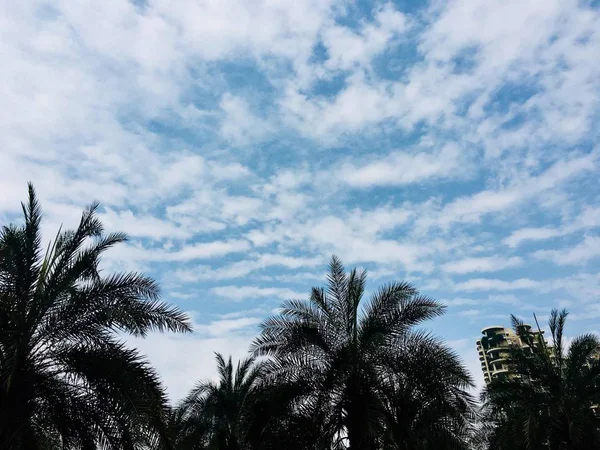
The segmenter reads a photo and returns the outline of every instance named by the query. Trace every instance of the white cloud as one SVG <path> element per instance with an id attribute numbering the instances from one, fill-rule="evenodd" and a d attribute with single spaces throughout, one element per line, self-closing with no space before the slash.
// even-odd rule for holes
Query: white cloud
<path id="1" fill-rule="evenodd" d="M 230 240 L 226 241 L 215 241 L 190 244 L 181 246 L 178 250 L 171 251 L 167 248 L 147 248 L 139 244 L 133 243 L 116 247 L 106 254 L 105 259 L 112 261 L 164 262 L 182 262 L 219 257 L 234 253 L 238 253 L 250 249 L 250 243 L 245 240 Z"/>
<path id="2" fill-rule="evenodd" d="M 163 166 L 158 174 L 158 183 L 160 187 L 171 192 L 180 188 L 194 184 L 195 180 L 205 178 L 207 173 L 206 162 L 204 158 L 198 155 L 183 154 L 180 156 L 169 160 L 165 166 Z"/>
<path id="3" fill-rule="evenodd" d="M 442 270 L 448 273 L 461 274 L 476 272 L 493 272 L 502 270 L 507 268 L 511 268 L 521 266 L 523 262 L 522 258 L 517 256 L 507 258 L 492 256 L 494 257 L 472 257 L 446 263 L 441 266 Z"/>
<path id="4" fill-rule="evenodd" d="M 421 44 L 421 48 L 426 51 L 429 57 L 436 60 L 446 61 L 452 58 L 457 52 L 473 45 L 484 45 L 483 51 L 486 56 L 496 50 L 497 61 L 484 61 L 488 65 L 504 66 L 514 59 L 521 56 L 521 52 L 529 52 L 544 43 L 543 39 L 552 27 L 560 8 L 560 1 L 538 2 L 521 2 L 514 0 L 505 1 L 500 4 L 492 4 L 479 0 L 469 0 L 460 2 L 450 2 L 445 4 L 440 15 L 427 32 Z M 468 26 L 457 28 L 456 23 L 463 23 Z M 520 42 L 521 38 L 526 39 L 526 43 Z"/>
<path id="5" fill-rule="evenodd" d="M 323 23 L 328 17 L 333 1 L 323 1 L 307 0 L 291 4 L 284 2 L 271 2 L 263 0 L 252 4 L 239 0 L 232 0 L 221 2 L 184 0 L 175 6 L 164 0 L 152 3 L 150 11 L 163 16 L 180 26 L 185 42 L 189 44 L 188 51 L 208 60 L 218 60 L 232 57 L 253 55 L 258 57 L 269 54 L 294 59 L 300 57 L 309 57 L 311 45 Z M 290 22 L 295 25 L 292 31 L 289 26 Z"/>
<path id="6" fill-rule="evenodd" d="M 491 295 L 487 297 L 487 302 L 492 302 L 504 304 L 517 305 L 523 305 L 523 300 L 515 295 L 511 294 L 506 294 L 504 295 Z"/>
<path id="7" fill-rule="evenodd" d="M 218 280 L 235 278 L 245 276 L 252 271 L 244 261 L 239 261 L 227 266 L 216 269 L 211 269 L 210 266 L 203 265 L 192 268 L 178 269 L 173 274 L 180 280 L 186 282 L 196 282 L 202 280 Z"/>
<path id="8" fill-rule="evenodd" d="M 554 250 L 540 250 L 533 253 L 533 256 L 539 259 L 545 260 L 549 260 L 559 265 L 583 265 L 595 258 L 600 257 L 600 237 L 594 236 L 586 236 L 582 242 L 575 246 L 570 248 Z"/>
<path id="9" fill-rule="evenodd" d="M 299 233 L 298 237 L 325 254 L 335 254 L 349 263 L 358 262 L 393 263 L 400 263 L 413 270 L 420 270 L 429 271 L 432 267 L 430 262 L 423 259 L 432 252 L 432 248 L 427 248 L 411 243 L 405 243 L 390 239 L 378 238 L 372 235 L 364 234 L 361 227 L 334 216 L 328 216 L 309 224 L 300 230 L 291 230 L 290 234 L 294 237 L 294 233 Z"/>
<path id="10" fill-rule="evenodd" d="M 305 94 L 305 76 L 301 77 L 302 82 L 290 82 L 281 103 L 286 119 L 307 135 L 329 142 L 349 132 L 369 133 L 373 127 L 388 121 L 409 130 L 417 123 L 424 122 L 432 126 L 427 134 L 440 143 L 445 142 L 448 131 L 464 136 L 466 141 L 483 147 L 487 158 L 494 159 L 512 150 L 512 157 L 521 161 L 547 160 L 548 152 L 543 151 L 554 142 L 574 143 L 590 131 L 600 99 L 593 58 L 600 48 L 599 18 L 596 12 L 572 0 L 552 0 L 541 7 L 538 1 L 487 3 L 476 0 L 435 4 L 431 14 L 423 14 L 428 26 L 419 30 L 419 50 L 422 62 L 406 64 L 403 59 L 397 71 L 399 80 L 365 76 L 357 69 L 349 75 L 343 88 L 327 98 L 311 98 Z M 533 85 L 538 92 L 526 101 L 512 103 L 506 112 L 496 112 L 495 98 L 504 86 L 517 81 L 526 86 Z M 465 104 L 469 107 L 465 117 L 460 117 Z M 504 18 L 518 16 L 519 20 L 511 21 Z M 520 124 L 523 114 L 528 115 L 527 120 Z M 465 68 L 461 67 L 461 59 L 466 60 Z M 506 128 L 513 121 L 517 122 L 514 127 Z M 353 35 L 348 30 L 340 36 Z"/>
<path id="11" fill-rule="evenodd" d="M 386 86 L 368 84 L 362 75 L 356 74 L 347 79 L 346 86 L 333 100 L 328 102 L 322 101 L 318 103 L 310 100 L 293 86 L 289 86 L 280 102 L 280 106 L 288 123 L 300 129 L 304 134 L 326 142 L 335 141 L 336 137 L 346 132 L 357 132 L 363 130 L 367 125 L 376 123 L 393 117 L 396 112 L 395 101 L 388 96 Z"/>
<path id="12" fill-rule="evenodd" d="M 448 226 L 455 222 L 479 222 L 484 215 L 507 210 L 534 198 L 538 195 L 555 188 L 562 183 L 582 173 L 593 171 L 597 168 L 598 151 L 587 155 L 575 157 L 558 161 L 538 175 L 517 179 L 508 188 L 493 190 L 484 190 L 472 195 L 457 198 L 448 204 L 442 209 L 434 220 L 439 226 Z M 423 223 L 427 226 L 427 217 Z"/>
<path id="13" fill-rule="evenodd" d="M 587 306 L 585 311 L 581 313 L 570 313 L 568 319 L 571 320 L 594 320 L 600 318 L 600 304 L 592 304 Z M 599 336 L 600 336 L 600 332 L 596 331 L 591 332 Z"/>
<path id="14" fill-rule="evenodd" d="M 328 57 L 324 64 L 327 69 L 334 70 L 347 70 L 370 63 L 371 59 L 386 49 L 390 40 L 407 30 L 407 20 L 406 16 L 394 9 L 391 4 L 387 4 L 375 12 L 374 22 L 365 24 L 362 28 L 356 32 L 345 26 L 334 25 L 326 28 L 323 32 L 322 39 L 327 51 Z"/>
<path id="15" fill-rule="evenodd" d="M 177 252 L 174 252 L 166 255 L 166 260 L 186 261 L 190 260 L 215 257 L 216 256 L 221 256 L 236 252 L 241 252 L 249 249 L 250 247 L 249 243 L 244 240 L 231 240 L 227 241 L 216 241 L 203 243 L 199 243 L 184 247 Z"/>
<path id="16" fill-rule="evenodd" d="M 441 301 L 443 303 L 453 308 L 458 308 L 464 306 L 470 306 L 489 307 L 494 304 L 509 305 L 519 309 L 534 309 L 537 307 L 529 303 L 525 303 L 523 297 L 520 297 L 513 294 L 493 294 L 495 295 L 482 296 L 480 295 L 475 298 L 466 298 L 460 297 Z"/>
<path id="17" fill-rule="evenodd" d="M 574 274 L 563 278 L 556 279 L 546 283 L 551 285 L 552 288 L 564 290 L 580 303 L 582 302 L 586 303 L 593 302 L 600 296 L 600 274 L 596 272 L 587 273 L 578 271 Z"/>
<path id="18" fill-rule="evenodd" d="M 474 85 L 481 92 L 480 101 L 475 101 L 469 115 L 472 120 L 483 120 L 477 131 L 486 135 L 485 139 L 491 146 L 485 150 L 488 156 L 497 156 L 510 147 L 523 146 L 523 137 L 527 138 L 531 150 L 538 152 L 537 146 L 546 142 L 571 141 L 580 137 L 589 129 L 593 106 L 598 100 L 598 82 L 592 74 L 594 69 L 586 58 L 599 48 L 600 36 L 597 31 L 598 15 L 587 7 L 574 1 L 553 0 L 542 3 L 535 1 L 522 2 L 513 0 L 500 3 L 488 3 L 477 0 L 444 3 L 440 14 L 432 16 L 433 24 L 424 34 L 421 48 L 429 62 L 428 67 L 447 76 L 454 66 L 453 58 L 470 49 L 475 49 L 474 66 L 469 72 L 470 84 L 466 91 L 472 91 Z M 484 108 L 494 94 L 494 86 L 517 80 L 528 82 L 537 77 L 544 90 L 508 112 L 502 120 L 506 121 L 524 112 L 538 112 L 535 118 L 515 131 L 495 130 L 486 127 L 495 121 Z M 588 36 L 585 42 L 578 41 L 582 36 Z M 461 23 L 460 29 L 456 29 L 455 23 Z M 444 89 L 452 88 L 444 83 Z"/>
<path id="19" fill-rule="evenodd" d="M 107 230 L 116 231 L 122 231 L 131 236 L 140 237 L 148 237 L 154 239 L 160 239 L 164 238 L 171 239 L 185 239 L 191 237 L 193 233 L 190 230 L 179 227 L 169 222 L 150 215 L 143 215 L 135 214 L 130 210 L 117 211 L 107 208 L 100 216 Z"/>
<path id="20" fill-rule="evenodd" d="M 450 307 L 471 306 L 477 305 L 481 303 L 481 300 L 474 299 L 470 298 L 454 298 L 452 299 L 447 299 L 441 300 L 442 303 Z"/>
<path id="21" fill-rule="evenodd" d="M 250 170 L 245 166 L 237 162 L 224 163 L 219 161 L 209 161 L 208 164 L 210 168 L 212 176 L 214 176 L 219 181 L 223 180 L 230 181 L 238 180 L 250 177 L 252 174 Z"/>
<path id="22" fill-rule="evenodd" d="M 414 210 L 408 205 L 405 207 L 381 207 L 370 210 L 362 209 L 354 209 L 349 216 L 345 219 L 354 229 L 359 231 L 362 235 L 373 235 L 375 236 L 384 232 L 391 231 L 398 227 L 406 224 L 415 214 Z"/>
<path id="23" fill-rule="evenodd" d="M 256 329 L 258 324 L 263 320 L 258 317 L 237 317 L 239 318 L 222 319 L 211 322 L 207 324 L 200 324 L 195 327 L 195 331 L 201 335 L 205 334 L 212 337 L 220 337 L 230 335 L 235 332 L 239 332 L 251 328 Z"/>
<path id="24" fill-rule="evenodd" d="M 290 269 L 296 269 L 304 267 L 312 267 L 324 263 L 324 259 L 316 257 L 309 258 L 295 257 L 277 254 L 264 253 L 259 255 L 256 259 L 252 259 L 242 260 L 214 269 L 207 266 L 201 266 L 189 269 L 180 269 L 175 272 L 175 276 L 184 281 L 215 280 L 220 280 L 236 278 L 245 276 L 256 271 L 275 266 L 281 266 Z"/>
<path id="25" fill-rule="evenodd" d="M 230 140 L 237 144 L 245 144 L 247 145 L 263 138 L 273 130 L 270 123 L 254 115 L 251 111 L 250 107 L 245 99 L 228 94 L 225 94 L 221 100 L 220 106 L 224 114 L 224 118 L 221 124 L 220 132 L 225 138 Z"/>
<path id="26" fill-rule="evenodd" d="M 238 310 L 228 313 L 223 314 L 219 314 L 216 316 L 220 319 L 237 319 L 250 317 L 254 315 L 263 314 L 268 311 L 263 308 L 252 308 L 254 309 Z"/>
<path id="27" fill-rule="evenodd" d="M 486 2 L 481 0 L 434 2 L 429 9 L 405 14 L 389 5 L 378 7 L 367 17 L 349 17 L 361 11 L 339 0 L 257 1 L 160 0 L 138 4 L 121 0 L 110 0 L 97 5 L 59 0 L 50 6 L 27 2 L 4 2 L 0 16 L 0 52 L 4 57 L 0 81 L 0 131 L 4 141 L 0 157 L 0 217 L 3 223 L 18 214 L 27 179 L 35 182 L 45 211 L 44 235 L 53 235 L 60 224 L 76 224 L 82 206 L 95 198 L 103 203 L 107 227 L 129 231 L 137 240 L 107 252 L 108 266 L 179 275 L 165 290 L 165 298 L 188 301 L 198 282 L 238 278 L 235 286 L 221 286 L 232 299 L 289 297 L 288 283 L 301 284 L 314 279 L 324 280 L 316 260 L 337 252 L 348 264 L 375 264 L 374 276 L 414 278 L 415 273 L 431 275 L 418 280 L 444 297 L 456 290 L 471 292 L 522 290 L 534 306 L 547 301 L 535 295 L 551 291 L 576 311 L 600 296 L 600 283 L 591 246 L 577 245 L 559 254 L 553 237 L 571 236 L 575 242 L 600 224 L 594 175 L 598 171 L 597 150 L 584 154 L 598 140 L 600 21 L 598 11 L 576 0 Z M 243 357 L 260 311 L 240 316 L 202 319 L 205 336 L 160 336 L 141 341 L 177 398 L 198 379 L 214 375 L 213 349 Z M 523 263 L 520 280 L 476 278 L 457 285 L 437 270 L 443 265 L 461 273 L 494 270 L 512 259 L 498 245 L 504 236 L 516 255 L 521 242 L 549 240 L 542 256 L 561 265 L 561 278 L 538 279 L 534 270 Z M 474 301 L 519 307 L 512 297 L 455 298 L 455 306 L 468 306 Z M 588 273 L 576 273 L 577 262 L 586 260 Z M 251 285 L 268 281 L 269 288 Z"/>
<path id="28" fill-rule="evenodd" d="M 453 290 L 460 291 L 486 291 L 497 290 L 502 291 L 537 289 L 542 283 L 542 282 L 525 278 L 521 278 L 509 281 L 497 279 L 475 278 L 455 285 Z"/>
<path id="29" fill-rule="evenodd" d="M 274 275 L 267 275 L 259 276 L 257 279 L 264 281 L 275 281 L 283 283 L 304 283 L 308 281 L 317 282 L 321 284 L 325 281 L 327 276 L 326 272 L 317 273 L 313 272 L 297 272 L 297 271 L 292 274 Z"/>
<path id="30" fill-rule="evenodd" d="M 511 235 L 504 240 L 505 244 L 513 248 L 518 246 L 522 242 L 532 240 L 536 241 L 539 240 L 544 240 L 563 235 L 562 230 L 553 228 L 543 228 L 530 227 L 517 230 L 511 233 Z"/>
<path id="31" fill-rule="evenodd" d="M 226 219 L 234 222 L 240 225 L 245 225 L 251 220 L 257 217 L 260 213 L 263 203 L 261 199 L 245 196 L 231 196 L 223 199 L 220 214 Z"/>
<path id="32" fill-rule="evenodd" d="M 551 238 L 564 236 L 575 233 L 582 230 L 600 227 L 600 208 L 589 207 L 585 207 L 581 213 L 571 222 L 564 225 L 558 228 L 546 228 L 532 227 L 516 230 L 508 237 L 504 241 L 507 245 L 514 248 L 523 242 L 532 240 L 535 241 L 550 239 Z"/>
<path id="33" fill-rule="evenodd" d="M 429 180 L 453 177 L 462 177 L 466 172 L 465 154 L 459 149 L 457 145 L 452 143 L 445 146 L 437 153 L 420 152 L 413 154 L 402 152 L 396 152 L 372 162 L 366 160 L 362 164 L 346 163 L 342 166 L 339 176 L 341 180 L 351 186 L 361 188 L 376 186 L 399 186 Z"/>
<path id="34" fill-rule="evenodd" d="M 299 293 L 287 288 L 267 287 L 263 288 L 255 286 L 219 286 L 210 289 L 210 292 L 216 295 L 236 301 L 241 301 L 247 299 L 262 298 L 266 297 L 280 299 L 304 298 L 307 294 Z"/>
<path id="35" fill-rule="evenodd" d="M 138 348 L 143 354 L 147 355 L 153 365 L 159 372 L 167 387 L 171 401 L 176 401 L 184 397 L 198 380 L 217 380 L 217 374 L 214 353 L 219 352 L 226 358 L 231 355 L 234 361 L 247 357 L 250 344 L 252 340 L 258 333 L 258 324 L 262 321 L 262 317 L 257 317 L 257 313 L 265 314 L 263 310 L 247 310 L 246 314 L 224 315 L 218 319 L 205 323 L 198 322 L 204 317 L 195 310 L 189 313 L 193 323 L 194 332 L 190 334 L 150 333 L 145 339 L 129 337 L 126 339 L 129 344 Z"/>
<path id="36" fill-rule="evenodd" d="M 167 388 L 170 398 L 175 402 L 181 399 L 192 389 L 196 382 L 204 380 L 216 379 L 217 373 L 214 352 L 221 352 L 226 358 L 230 355 L 236 360 L 246 357 L 251 342 L 255 335 L 255 330 L 248 330 L 242 333 L 226 333 L 222 335 L 213 337 L 200 337 L 195 334 L 191 335 L 153 334 L 144 339 L 128 339 L 128 342 L 138 348 L 143 354 L 147 355 L 151 363 L 159 372 Z"/>

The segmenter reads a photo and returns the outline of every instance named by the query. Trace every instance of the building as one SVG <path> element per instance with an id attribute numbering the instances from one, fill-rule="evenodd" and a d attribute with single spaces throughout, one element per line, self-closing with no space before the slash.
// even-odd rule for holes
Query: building
<path id="1" fill-rule="evenodd" d="M 485 383 L 488 384 L 493 379 L 500 377 L 509 376 L 510 370 L 507 361 L 507 348 L 513 345 L 517 345 L 523 347 L 527 346 L 512 329 L 501 326 L 492 326 L 482 329 L 483 336 L 477 342 L 477 348 Z M 531 331 L 531 325 L 524 325 L 528 331 Z M 544 331 L 533 331 L 532 333 L 536 335 Z"/>

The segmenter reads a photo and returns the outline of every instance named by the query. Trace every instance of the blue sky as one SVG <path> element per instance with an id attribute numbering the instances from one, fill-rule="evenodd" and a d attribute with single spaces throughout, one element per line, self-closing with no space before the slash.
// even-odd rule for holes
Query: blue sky
<path id="1" fill-rule="evenodd" d="M 212 351 L 243 356 L 259 322 L 288 297 L 304 297 L 312 285 L 322 284 L 327 261 L 334 252 L 348 265 L 368 268 L 371 288 L 393 279 L 405 279 L 448 305 L 447 315 L 428 326 L 451 343 L 482 384 L 474 342 L 483 326 L 508 323 L 511 312 L 529 319 L 534 309 L 543 320 L 553 306 L 570 309 L 569 335 L 600 329 L 600 187 L 598 180 L 600 158 L 600 13 L 598 1 L 534 0 L 419 2 L 358 2 L 331 0 L 193 0 L 0 2 L 0 133 L 0 220 L 4 223 L 17 217 L 28 179 L 34 182 L 45 207 L 45 231 L 50 237 L 61 223 L 73 227 L 84 204 L 99 199 L 106 228 L 129 232 L 131 242 L 110 252 L 104 260 L 104 270 L 141 270 L 159 279 L 166 299 L 191 312 L 197 333 L 187 336 L 151 336 L 137 344 L 161 371 L 174 399 L 182 396 L 197 378 L 214 376 Z"/>

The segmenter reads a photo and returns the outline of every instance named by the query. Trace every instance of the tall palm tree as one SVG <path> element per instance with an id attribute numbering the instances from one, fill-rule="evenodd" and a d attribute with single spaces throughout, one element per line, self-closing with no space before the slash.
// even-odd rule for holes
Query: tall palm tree
<path id="1" fill-rule="evenodd" d="M 203 415 L 197 414 L 191 406 L 187 407 L 183 403 L 169 410 L 167 421 L 167 427 L 169 436 L 168 440 L 157 443 L 153 450 L 167 450 L 171 448 L 174 450 L 206 450 L 205 440 L 210 428 L 210 425 Z"/>
<path id="2" fill-rule="evenodd" d="M 40 228 L 42 213 L 33 187 L 29 184 L 29 201 L 23 207 L 24 225 L 5 225 L 0 232 L 0 448 L 15 450 L 54 449 L 132 449 L 151 444 L 165 437 L 164 417 L 166 410 L 166 396 L 157 374 L 144 357 L 120 341 L 116 332 L 142 336 L 152 330 L 183 332 L 190 331 L 189 321 L 183 312 L 160 301 L 158 284 L 152 279 L 135 273 L 118 273 L 103 275 L 98 267 L 103 252 L 127 238 L 121 233 L 105 234 L 96 213 L 98 204 L 93 204 L 84 211 L 77 230 L 61 231 L 43 254 Z"/>
<path id="3" fill-rule="evenodd" d="M 437 339 L 427 336 L 418 336 L 418 338 L 406 343 L 391 360 L 388 370 L 389 378 L 386 383 L 382 383 L 380 394 L 384 402 L 385 432 L 382 447 L 387 450 L 447 450 L 472 449 L 470 442 L 476 415 L 474 399 L 463 390 L 471 384 L 469 374 L 452 351 L 447 348 Z"/>
<path id="4" fill-rule="evenodd" d="M 521 341 L 527 346 L 510 348 L 507 353 L 508 364 L 514 376 L 491 381 L 483 395 L 488 417 L 494 426 L 489 432 L 489 448 L 527 450 L 539 449 L 558 450 L 588 450 L 600 448 L 600 415 L 597 407 L 600 403 L 600 340 L 594 334 L 583 334 L 573 339 L 567 349 L 564 337 L 564 328 L 568 312 L 553 309 L 549 319 L 549 327 L 551 335 L 551 345 L 547 344 L 541 333 L 534 333 L 518 319 L 512 315 L 513 326 Z"/>
<path id="5" fill-rule="evenodd" d="M 254 358 L 250 357 L 240 361 L 235 369 L 230 356 L 227 361 L 217 352 L 216 357 L 219 378 L 218 382 L 206 381 L 198 383 L 190 393 L 174 411 L 174 422 L 178 426 L 174 429 L 178 434 L 175 438 L 175 450 L 242 450 L 250 448 L 249 435 L 254 417 L 253 409 L 261 391 L 259 383 L 262 366 L 256 363 Z"/>
<path id="6" fill-rule="evenodd" d="M 444 307 L 436 301 L 421 295 L 409 283 L 397 282 L 382 286 L 366 304 L 362 303 L 367 273 L 354 269 L 347 275 L 340 260 L 334 256 L 330 263 L 327 288 L 313 288 L 309 300 L 289 300 L 282 305 L 280 313 L 262 323 L 262 333 L 252 344 L 253 354 L 270 356 L 273 362 L 270 370 L 282 379 L 303 382 L 312 387 L 297 404 L 329 440 L 328 447 L 368 450 L 383 448 L 412 448 L 411 439 L 405 432 L 405 427 L 411 427 L 421 436 L 432 434 L 453 436 L 458 440 L 471 411 L 472 400 L 465 389 L 472 386 L 472 381 L 456 357 L 436 339 L 415 328 L 426 320 L 442 315 Z M 410 404 L 416 411 L 409 413 L 404 410 L 404 401 L 409 401 L 413 392 L 421 396 L 421 402 L 415 400 Z"/>
<path id="7" fill-rule="evenodd" d="M 289 450 L 335 450 L 341 447 L 332 444 L 328 431 L 331 429 L 332 414 L 321 414 L 319 421 L 313 414 L 314 410 L 310 395 L 313 390 L 310 377 L 305 375 L 289 377 L 277 360 L 261 360 L 262 369 L 255 397 L 252 403 L 250 413 L 251 421 L 247 436 L 250 450 L 278 450 L 282 448 Z M 305 373 L 309 372 L 311 368 L 305 368 Z"/>

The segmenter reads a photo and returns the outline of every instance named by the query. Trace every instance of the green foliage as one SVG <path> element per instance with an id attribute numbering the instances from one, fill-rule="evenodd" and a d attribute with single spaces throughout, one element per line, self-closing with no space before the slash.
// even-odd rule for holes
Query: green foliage
<path id="1" fill-rule="evenodd" d="M 485 402 L 484 419 L 489 423 L 486 430 L 489 449 L 531 450 L 535 449 L 562 450 L 588 450 L 600 448 L 600 417 L 593 407 L 600 404 L 600 342 L 596 336 L 587 334 L 576 337 L 567 349 L 564 340 L 564 327 L 568 313 L 564 311 L 552 310 L 549 321 L 551 340 L 550 346 L 546 343 L 541 333 L 534 333 L 513 316 L 513 327 L 526 347 L 513 346 L 508 352 L 508 362 L 514 376 L 492 382 L 482 395 Z"/>
<path id="2" fill-rule="evenodd" d="M 240 361 L 235 369 L 230 356 L 227 362 L 218 352 L 216 356 L 219 379 L 217 383 L 207 381 L 199 382 L 185 399 L 171 413 L 171 423 L 173 443 L 178 450 L 239 450 L 251 448 L 251 438 L 253 427 L 253 421 L 256 416 L 256 408 L 263 394 L 259 379 L 263 369 L 261 364 L 256 363 L 253 357 Z"/>
<path id="3" fill-rule="evenodd" d="M 160 302 L 158 286 L 154 280 L 136 273 L 120 273 L 103 276 L 98 269 L 102 253 L 127 238 L 121 233 L 105 234 L 96 212 L 98 205 L 94 203 L 84 211 L 77 229 L 59 232 L 44 254 L 40 229 L 42 214 L 34 189 L 30 184 L 28 204 L 23 205 L 24 224 L 4 226 L 0 233 L 0 448 L 13 450 L 46 449 L 135 449 L 154 445 L 166 438 L 165 417 L 167 410 L 167 399 L 158 374 L 136 350 L 128 349 L 117 337 L 117 332 L 141 336 L 152 330 L 182 332 L 191 330 L 184 312 Z"/>
<path id="4" fill-rule="evenodd" d="M 28 203 L 23 206 L 24 224 L 4 226 L 0 232 L 0 448 L 11 450 L 72 450 L 358 450 L 590 450 L 600 448 L 600 341 L 595 335 L 580 335 L 567 346 L 563 335 L 568 312 L 552 310 L 549 322 L 552 343 L 513 316 L 513 327 L 524 345 L 505 349 L 512 375 L 493 381 L 483 393 L 481 409 L 468 392 L 474 384 L 458 357 L 440 340 L 422 329 L 423 323 L 442 314 L 445 308 L 403 281 L 382 286 L 365 302 L 366 272 L 354 269 L 347 273 L 339 259 L 331 258 L 326 288 L 313 288 L 307 300 L 284 301 L 279 313 L 262 322 L 260 335 L 252 343 L 250 356 L 236 364 L 216 353 L 219 380 L 200 382 L 178 406 L 170 408 L 158 374 L 143 356 L 119 340 L 120 333 L 143 337 L 150 331 L 191 332 L 186 314 L 160 301 L 157 282 L 138 273 L 102 274 L 98 265 L 105 250 L 127 239 L 122 233 L 106 234 L 96 214 L 97 203 L 84 210 L 77 230 L 59 231 L 43 253 L 40 228 L 43 215 L 31 184 Z M 482 346 L 498 345 L 504 336 L 483 336 Z"/>
<path id="5" fill-rule="evenodd" d="M 409 283 L 398 282 L 382 286 L 367 303 L 362 302 L 367 273 L 354 269 L 347 275 L 339 259 L 333 257 L 330 264 L 327 289 L 314 287 L 308 300 L 291 300 L 284 303 L 279 314 L 268 319 L 262 325 L 262 332 L 252 345 L 254 355 L 272 358 L 265 371 L 275 384 L 297 384 L 308 387 L 295 399 L 295 407 L 291 411 L 294 420 L 304 426 L 303 435 L 321 436 L 323 448 L 376 449 L 394 449 L 465 448 L 473 412 L 474 401 L 465 390 L 473 386 L 470 377 L 456 356 L 441 341 L 414 327 L 443 313 L 443 307 L 435 301 L 419 294 Z"/>

